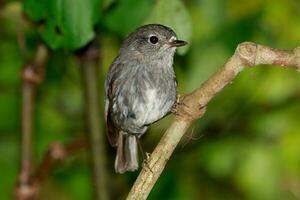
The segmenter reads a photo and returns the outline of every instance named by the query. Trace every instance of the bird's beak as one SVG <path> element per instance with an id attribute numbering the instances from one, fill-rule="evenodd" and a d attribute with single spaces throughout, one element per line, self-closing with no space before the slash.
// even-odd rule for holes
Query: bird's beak
<path id="1" fill-rule="evenodd" d="M 174 40 L 170 41 L 167 45 L 169 48 L 174 47 L 180 47 L 185 45 L 188 43 L 186 41 L 178 40 Z"/>

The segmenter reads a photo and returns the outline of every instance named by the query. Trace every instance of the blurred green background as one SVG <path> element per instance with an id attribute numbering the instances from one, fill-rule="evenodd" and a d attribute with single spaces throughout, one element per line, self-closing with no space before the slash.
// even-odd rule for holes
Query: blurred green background
<path id="1" fill-rule="evenodd" d="M 290 49 L 300 45 L 300 0 L 294 0 L 160 0 L 104 0 L 99 7 L 99 16 L 94 17 L 92 23 L 86 26 L 86 35 L 82 34 L 75 37 L 76 43 L 65 43 L 57 40 L 46 32 L 28 23 L 24 28 L 29 55 L 31 55 L 37 43 L 44 40 L 52 49 L 46 69 L 45 81 L 39 86 L 37 95 L 34 146 L 36 164 L 40 161 L 49 144 L 54 141 L 69 142 L 85 134 L 83 90 L 78 61 L 71 51 L 81 46 L 97 34 L 101 45 L 100 86 L 103 93 L 103 79 L 125 36 L 139 26 L 146 23 L 157 22 L 168 25 L 175 29 L 181 39 L 189 40 L 189 47 L 178 53 L 175 58 L 175 69 L 178 79 L 180 93 L 187 93 L 198 87 L 232 55 L 237 45 L 244 41 L 252 41 L 276 48 Z M 295 70 L 269 66 L 259 66 L 244 71 L 228 86 L 212 100 L 204 117 L 195 122 L 174 153 L 148 199 L 161 199 L 188 200 L 192 199 L 215 200 L 231 199 L 270 200 L 289 200 L 300 199 L 300 125 L 299 121 L 300 105 L 300 75 Z M 12 199 L 14 186 L 18 170 L 20 139 L 21 69 L 25 61 L 20 52 L 16 38 L 20 27 L 19 21 L 23 7 L 21 1 L 0 0 L 0 188 L 1 200 Z M 41 199 L 73 200 L 92 199 L 91 173 L 88 152 L 84 151 L 69 159 L 54 170 L 42 187 Z M 115 152 L 107 143 L 108 158 L 107 171 L 109 175 L 108 186 L 112 199 L 124 199 L 139 172 L 114 175 L 113 163 Z M 145 151 L 151 152 L 172 120 L 171 115 L 152 126 L 142 141 Z M 33 7 L 29 5 L 26 9 L 30 13 Z M 89 13 L 81 13 L 82 19 Z M 97 33 L 93 32 L 94 26 Z"/>

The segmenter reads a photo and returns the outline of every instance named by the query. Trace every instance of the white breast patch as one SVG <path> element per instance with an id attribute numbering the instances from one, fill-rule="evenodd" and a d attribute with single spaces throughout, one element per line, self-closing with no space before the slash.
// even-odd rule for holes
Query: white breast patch
<path id="1" fill-rule="evenodd" d="M 145 92 L 145 102 L 144 104 L 136 105 L 140 107 L 136 110 L 139 110 L 137 118 L 139 124 L 143 125 L 152 123 L 156 121 L 166 114 L 167 111 L 164 110 L 166 106 L 161 105 L 161 102 L 165 102 L 161 99 L 158 99 L 163 97 L 159 96 L 157 90 L 153 88 L 147 88 L 147 89 Z"/>

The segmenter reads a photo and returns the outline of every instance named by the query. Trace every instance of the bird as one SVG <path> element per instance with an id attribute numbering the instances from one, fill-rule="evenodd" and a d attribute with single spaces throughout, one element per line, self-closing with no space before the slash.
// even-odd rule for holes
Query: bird
<path id="1" fill-rule="evenodd" d="M 108 140 L 111 145 L 116 148 L 116 156 L 114 166 L 116 173 L 121 173 L 137 170 L 139 165 L 138 151 L 139 141 L 150 125 L 164 117 L 170 113 L 177 100 L 177 82 L 173 66 L 173 60 L 176 48 L 186 45 L 187 42 L 177 39 L 176 33 L 169 27 L 159 24 L 148 24 L 140 27 L 128 35 L 122 44 L 118 54 L 110 66 L 105 81 L 105 116 Z"/>

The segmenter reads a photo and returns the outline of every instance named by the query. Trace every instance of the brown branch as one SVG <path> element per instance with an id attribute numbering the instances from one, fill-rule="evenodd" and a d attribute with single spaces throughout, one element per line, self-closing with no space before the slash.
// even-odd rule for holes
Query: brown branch
<path id="1" fill-rule="evenodd" d="M 106 162 L 105 141 L 105 135 L 103 132 L 103 120 L 100 115 L 100 108 L 99 77 L 99 73 L 98 69 L 99 65 L 99 45 L 96 40 L 78 52 L 79 57 L 81 64 L 81 68 L 83 80 L 84 89 L 85 93 L 87 126 L 88 130 L 89 145 L 91 154 L 91 158 L 93 177 L 92 176 L 93 182 L 95 195 L 95 199 L 100 200 L 104 200 L 108 199 L 107 182 Z"/>
<path id="2" fill-rule="evenodd" d="M 199 88 L 189 94 L 185 95 L 181 98 L 176 110 L 176 116 L 174 121 L 167 130 L 157 146 L 149 158 L 147 167 L 143 168 L 133 186 L 127 198 L 129 200 L 141 200 L 147 198 L 155 183 L 161 174 L 167 162 L 184 134 L 194 120 L 202 117 L 205 112 L 205 109 L 210 100 L 237 76 L 244 68 L 264 64 L 269 64 L 278 65 L 282 67 L 291 67 L 296 68 L 299 72 L 300 66 L 300 46 L 291 51 L 280 50 L 257 44 L 250 42 L 244 42 L 238 46 L 233 56 L 227 61 L 225 65 L 221 68 Z"/>
<path id="3" fill-rule="evenodd" d="M 44 65 L 47 58 L 47 50 L 44 45 L 40 45 L 37 49 L 36 54 L 32 62 L 27 64 L 23 67 L 22 76 L 23 81 L 22 86 L 22 104 L 21 139 L 21 152 L 20 171 L 16 191 L 16 198 L 21 200 L 22 199 L 28 199 L 31 195 L 28 189 L 30 182 L 30 176 L 32 169 L 32 149 L 33 133 L 34 117 L 35 119 L 34 112 L 35 98 L 36 88 L 38 84 L 42 81 L 44 73 Z"/>
<path id="4" fill-rule="evenodd" d="M 17 199 L 23 199 L 28 200 L 37 199 L 40 187 L 41 187 L 42 183 L 49 174 L 50 174 L 51 170 L 57 166 L 57 164 L 61 163 L 68 158 L 82 150 L 86 148 L 87 146 L 85 139 L 79 139 L 69 144 L 64 145 L 59 142 L 55 142 L 49 145 L 48 149 L 43 157 L 42 161 L 34 171 L 28 175 L 29 177 L 25 185 L 21 188 L 20 186 L 16 188 L 16 195 Z"/>
<path id="5" fill-rule="evenodd" d="M 45 154 L 41 163 L 37 168 L 31 177 L 31 179 L 32 187 L 35 188 L 34 191 L 38 191 L 37 190 L 41 184 L 49 174 L 50 172 L 57 164 L 62 162 L 69 157 L 77 153 L 88 146 L 84 139 L 80 139 L 78 140 L 66 145 L 64 145 L 59 142 L 55 142 L 50 145 L 46 153 Z"/>

